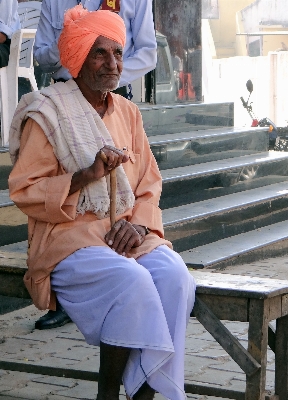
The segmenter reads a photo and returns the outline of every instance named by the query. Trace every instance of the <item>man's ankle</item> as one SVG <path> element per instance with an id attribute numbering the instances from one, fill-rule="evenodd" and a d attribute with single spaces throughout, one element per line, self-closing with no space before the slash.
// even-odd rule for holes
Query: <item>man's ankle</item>
<path id="1" fill-rule="evenodd" d="M 133 400 L 154 400 L 155 390 L 150 387 L 146 381 L 140 388 L 137 392 L 133 397 Z"/>

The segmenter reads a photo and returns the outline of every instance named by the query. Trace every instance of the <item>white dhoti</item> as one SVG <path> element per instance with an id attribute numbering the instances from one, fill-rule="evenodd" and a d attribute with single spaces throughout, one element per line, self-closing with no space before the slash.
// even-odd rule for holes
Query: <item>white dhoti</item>
<path id="1" fill-rule="evenodd" d="M 123 376 L 123 381 L 127 394 L 131 397 L 135 394 L 146 380 L 151 387 L 167 398 L 173 400 L 182 400 L 186 398 L 184 391 L 184 366 L 185 332 L 187 324 L 195 299 L 195 283 L 185 264 L 180 256 L 163 244 L 151 252 L 136 259 L 120 256 L 108 247 L 89 247 L 78 250 L 57 265 L 51 275 L 51 283 L 60 303 L 82 333 L 88 344 L 99 345 L 100 341 L 113 345 L 132 348 Z"/>

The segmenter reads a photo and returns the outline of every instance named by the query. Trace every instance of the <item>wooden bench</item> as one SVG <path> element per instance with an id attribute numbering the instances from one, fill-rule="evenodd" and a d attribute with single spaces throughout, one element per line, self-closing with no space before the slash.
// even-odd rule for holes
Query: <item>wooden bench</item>
<path id="1" fill-rule="evenodd" d="M 192 271 L 197 283 L 197 293 L 195 305 L 192 313 L 246 374 L 246 393 L 228 391 L 224 389 L 216 388 L 211 389 L 194 386 L 186 388 L 187 392 L 242 400 L 288 400 L 288 281 L 254 277 L 197 271 Z M 219 320 L 240 321 L 249 323 L 248 334 L 248 349 L 247 351 Z M 265 395 L 267 352 L 268 343 L 275 354 L 275 395 Z M 276 331 L 274 331 L 268 323 L 276 319 Z"/>
<path id="2" fill-rule="evenodd" d="M 192 313 L 246 374 L 246 393 L 230 389 L 185 383 L 186 393 L 215 396 L 239 400 L 288 400 L 288 394 L 288 281 L 245 276 L 206 272 L 202 271 L 190 271 L 197 283 L 196 302 Z M 29 296 L 23 284 L 23 276 L 26 270 L 24 262 L 25 255 L 20 253 L 4 253 L 0 251 L 0 295 L 6 295 L 25 298 Z M 90 372 L 37 365 L 33 364 L 0 360 L 0 369 L 4 369 L 17 371 L 87 380 L 97 380 L 97 374 Z M 246 350 L 234 336 L 227 329 L 220 320 L 249 322 L 248 337 L 248 349 Z M 275 395 L 266 395 L 265 390 L 267 353 L 267 345 L 275 352 Z M 276 320 L 276 332 L 269 325 L 270 320 Z"/>

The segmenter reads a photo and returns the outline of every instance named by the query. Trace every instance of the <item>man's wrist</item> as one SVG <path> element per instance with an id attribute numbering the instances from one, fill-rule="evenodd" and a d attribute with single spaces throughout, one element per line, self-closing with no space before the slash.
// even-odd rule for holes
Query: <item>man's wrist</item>
<path id="1" fill-rule="evenodd" d="M 143 238 L 149 233 L 150 233 L 150 229 L 148 227 L 140 225 L 133 225 L 135 229 Z"/>
<path id="2" fill-rule="evenodd" d="M 75 172 L 72 176 L 70 189 L 69 194 L 70 195 L 81 189 L 85 186 L 92 182 L 88 169 L 89 168 L 85 168 L 85 169 Z"/>
<path id="3" fill-rule="evenodd" d="M 145 230 L 145 236 L 151 232 L 151 231 L 147 226 L 143 226 Z"/>

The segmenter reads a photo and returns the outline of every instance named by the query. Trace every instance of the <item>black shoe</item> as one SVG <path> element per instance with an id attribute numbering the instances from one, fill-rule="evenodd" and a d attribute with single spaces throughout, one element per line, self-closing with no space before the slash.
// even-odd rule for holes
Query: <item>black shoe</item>
<path id="1" fill-rule="evenodd" d="M 71 319 L 57 301 L 56 310 L 55 312 L 51 310 L 46 314 L 38 319 L 35 323 L 35 329 L 43 330 L 46 329 L 50 329 L 63 326 L 64 325 L 72 321 Z"/>

